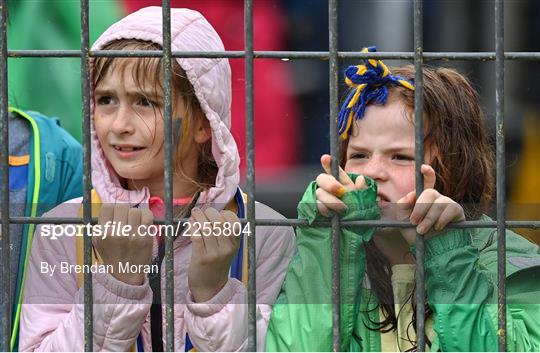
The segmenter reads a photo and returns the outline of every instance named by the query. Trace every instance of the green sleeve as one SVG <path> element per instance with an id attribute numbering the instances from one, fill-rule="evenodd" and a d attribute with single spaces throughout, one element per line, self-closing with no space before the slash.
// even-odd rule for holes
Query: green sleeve
<path id="1" fill-rule="evenodd" d="M 434 345 L 439 347 L 442 351 L 498 351 L 498 344 L 497 286 L 494 280 L 496 272 L 486 267 L 479 260 L 483 251 L 472 244 L 471 230 L 459 229 L 449 231 L 426 241 L 425 266 L 428 303 L 434 312 L 434 329 L 437 334 L 437 340 Z M 513 299 L 523 295 L 523 291 L 539 291 L 538 281 L 532 290 L 523 284 L 532 284 L 531 280 L 515 278 L 507 282 L 507 307 L 508 351 L 536 351 L 540 349 L 539 342 L 540 324 L 536 318 L 540 317 L 539 304 L 519 302 L 512 303 Z"/>
<path id="2" fill-rule="evenodd" d="M 266 339 L 266 350 L 271 351 L 332 351 L 332 258 L 331 253 L 332 243 L 330 227 L 305 226 L 297 228 L 297 252 L 290 263 L 284 284 L 272 312 Z M 354 321 L 358 310 L 357 296 L 365 271 L 365 255 L 363 243 L 371 239 L 375 228 L 342 228 L 340 246 L 341 280 L 341 350 L 347 351 L 350 343 Z M 376 200 L 376 184 L 371 180 L 367 180 L 367 190 L 359 190 L 346 193 L 342 199 L 348 207 L 340 219 L 345 220 L 379 219 L 380 213 Z M 317 186 L 314 181 L 308 187 L 298 207 L 299 218 L 308 220 L 310 224 L 316 221 L 329 220 L 318 213 L 315 193 Z"/>

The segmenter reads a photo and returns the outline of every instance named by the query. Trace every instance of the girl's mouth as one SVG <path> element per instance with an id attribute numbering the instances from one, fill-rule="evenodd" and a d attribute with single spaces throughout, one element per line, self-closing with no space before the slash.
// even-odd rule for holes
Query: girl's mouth
<path id="1" fill-rule="evenodd" d="M 112 146 L 116 153 L 120 158 L 132 158 L 139 154 L 145 147 L 136 146 L 130 145 L 112 145 Z"/>
<path id="2" fill-rule="evenodd" d="M 113 148 L 116 150 L 124 152 L 130 152 L 140 150 L 144 148 L 144 147 L 133 146 L 121 145 L 113 145 Z"/>
<path id="3" fill-rule="evenodd" d="M 383 195 L 378 194 L 376 200 L 380 207 L 382 209 L 386 208 L 390 206 L 390 201 Z"/>

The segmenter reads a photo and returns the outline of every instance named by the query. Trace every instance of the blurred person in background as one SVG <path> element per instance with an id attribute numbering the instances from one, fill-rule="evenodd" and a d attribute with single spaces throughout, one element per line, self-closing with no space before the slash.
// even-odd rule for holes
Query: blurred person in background
<path id="1" fill-rule="evenodd" d="M 30 107 L 49 116 L 60 116 L 63 127 L 80 142 L 81 140 L 81 79 L 80 58 L 11 58 L 8 62 L 8 85 L 9 101 L 11 106 Z M 8 0 L 8 49 L 13 50 L 80 50 L 81 45 L 80 6 L 79 1 L 39 0 Z M 89 1 L 89 17 L 90 25 L 89 34 L 91 43 L 111 24 L 120 18 L 123 13 L 120 1 Z"/>
<path id="2" fill-rule="evenodd" d="M 82 196 L 82 149 L 80 144 L 60 126 L 58 118 L 49 118 L 35 111 L 26 111 L 15 108 L 9 108 L 8 122 L 9 126 L 9 216 L 14 217 L 38 217 L 58 204 Z M 9 282 L 12 315 L 11 324 L 12 339 L 10 347 L 2 347 L 0 342 L 0 351 L 16 351 L 20 312 L 23 294 L 22 284 L 26 273 L 35 224 L 10 224 L 10 277 Z M 0 317 L 4 316 L 4 308 L 0 304 Z M 0 283 L 2 286 L 8 281 L 1 279 Z"/>

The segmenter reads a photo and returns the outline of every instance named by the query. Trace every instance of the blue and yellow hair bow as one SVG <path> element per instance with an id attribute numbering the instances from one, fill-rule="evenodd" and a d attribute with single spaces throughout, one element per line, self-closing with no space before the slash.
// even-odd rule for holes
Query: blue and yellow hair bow
<path id="1" fill-rule="evenodd" d="M 347 139 L 354 119 L 359 119 L 363 117 L 367 104 L 371 102 L 378 104 L 386 104 L 388 93 L 388 84 L 399 85 L 414 91 L 414 87 L 412 83 L 401 77 L 397 76 L 393 76 L 387 67 L 381 60 L 369 59 L 365 59 L 364 64 L 353 66 L 349 66 L 345 71 L 345 82 L 351 91 L 341 108 L 338 121 L 338 134 L 343 139 Z M 363 48 L 362 52 L 376 52 L 376 47 Z"/>

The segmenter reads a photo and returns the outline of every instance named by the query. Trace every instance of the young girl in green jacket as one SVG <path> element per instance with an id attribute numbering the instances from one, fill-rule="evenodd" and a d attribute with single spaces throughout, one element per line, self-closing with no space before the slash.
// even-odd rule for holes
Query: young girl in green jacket
<path id="1" fill-rule="evenodd" d="M 448 223 L 469 220 L 490 220 L 485 214 L 494 194 L 493 153 L 486 138 L 485 119 L 480 107 L 477 94 L 466 79 L 454 70 L 442 68 L 424 70 L 424 163 L 421 168 L 424 179 L 424 190 L 416 200 L 415 191 L 414 68 L 410 65 L 389 70 L 381 60 L 365 60 L 364 64 L 347 68 L 345 82 L 351 89 L 338 117 L 341 151 L 339 178 L 334 178 L 330 172 L 330 155 L 322 155 L 321 162 L 324 171 L 307 189 L 298 207 L 299 217 L 310 222 L 327 220 L 334 211 L 344 220 L 409 220 L 416 228 L 341 227 L 340 247 L 341 325 L 341 351 L 403 351 L 416 349 L 415 312 L 415 232 L 425 235 L 426 335 L 429 349 L 435 351 L 497 351 L 497 257 L 496 230 L 491 228 L 473 229 L 445 228 Z M 273 309 L 266 339 L 266 348 L 270 351 L 332 351 L 331 230 L 326 227 L 307 226 L 297 228 L 298 250 L 290 264 L 282 290 Z M 540 252 L 538 246 L 507 230 L 507 340 L 509 351 L 540 351 L 540 280 Z"/>

